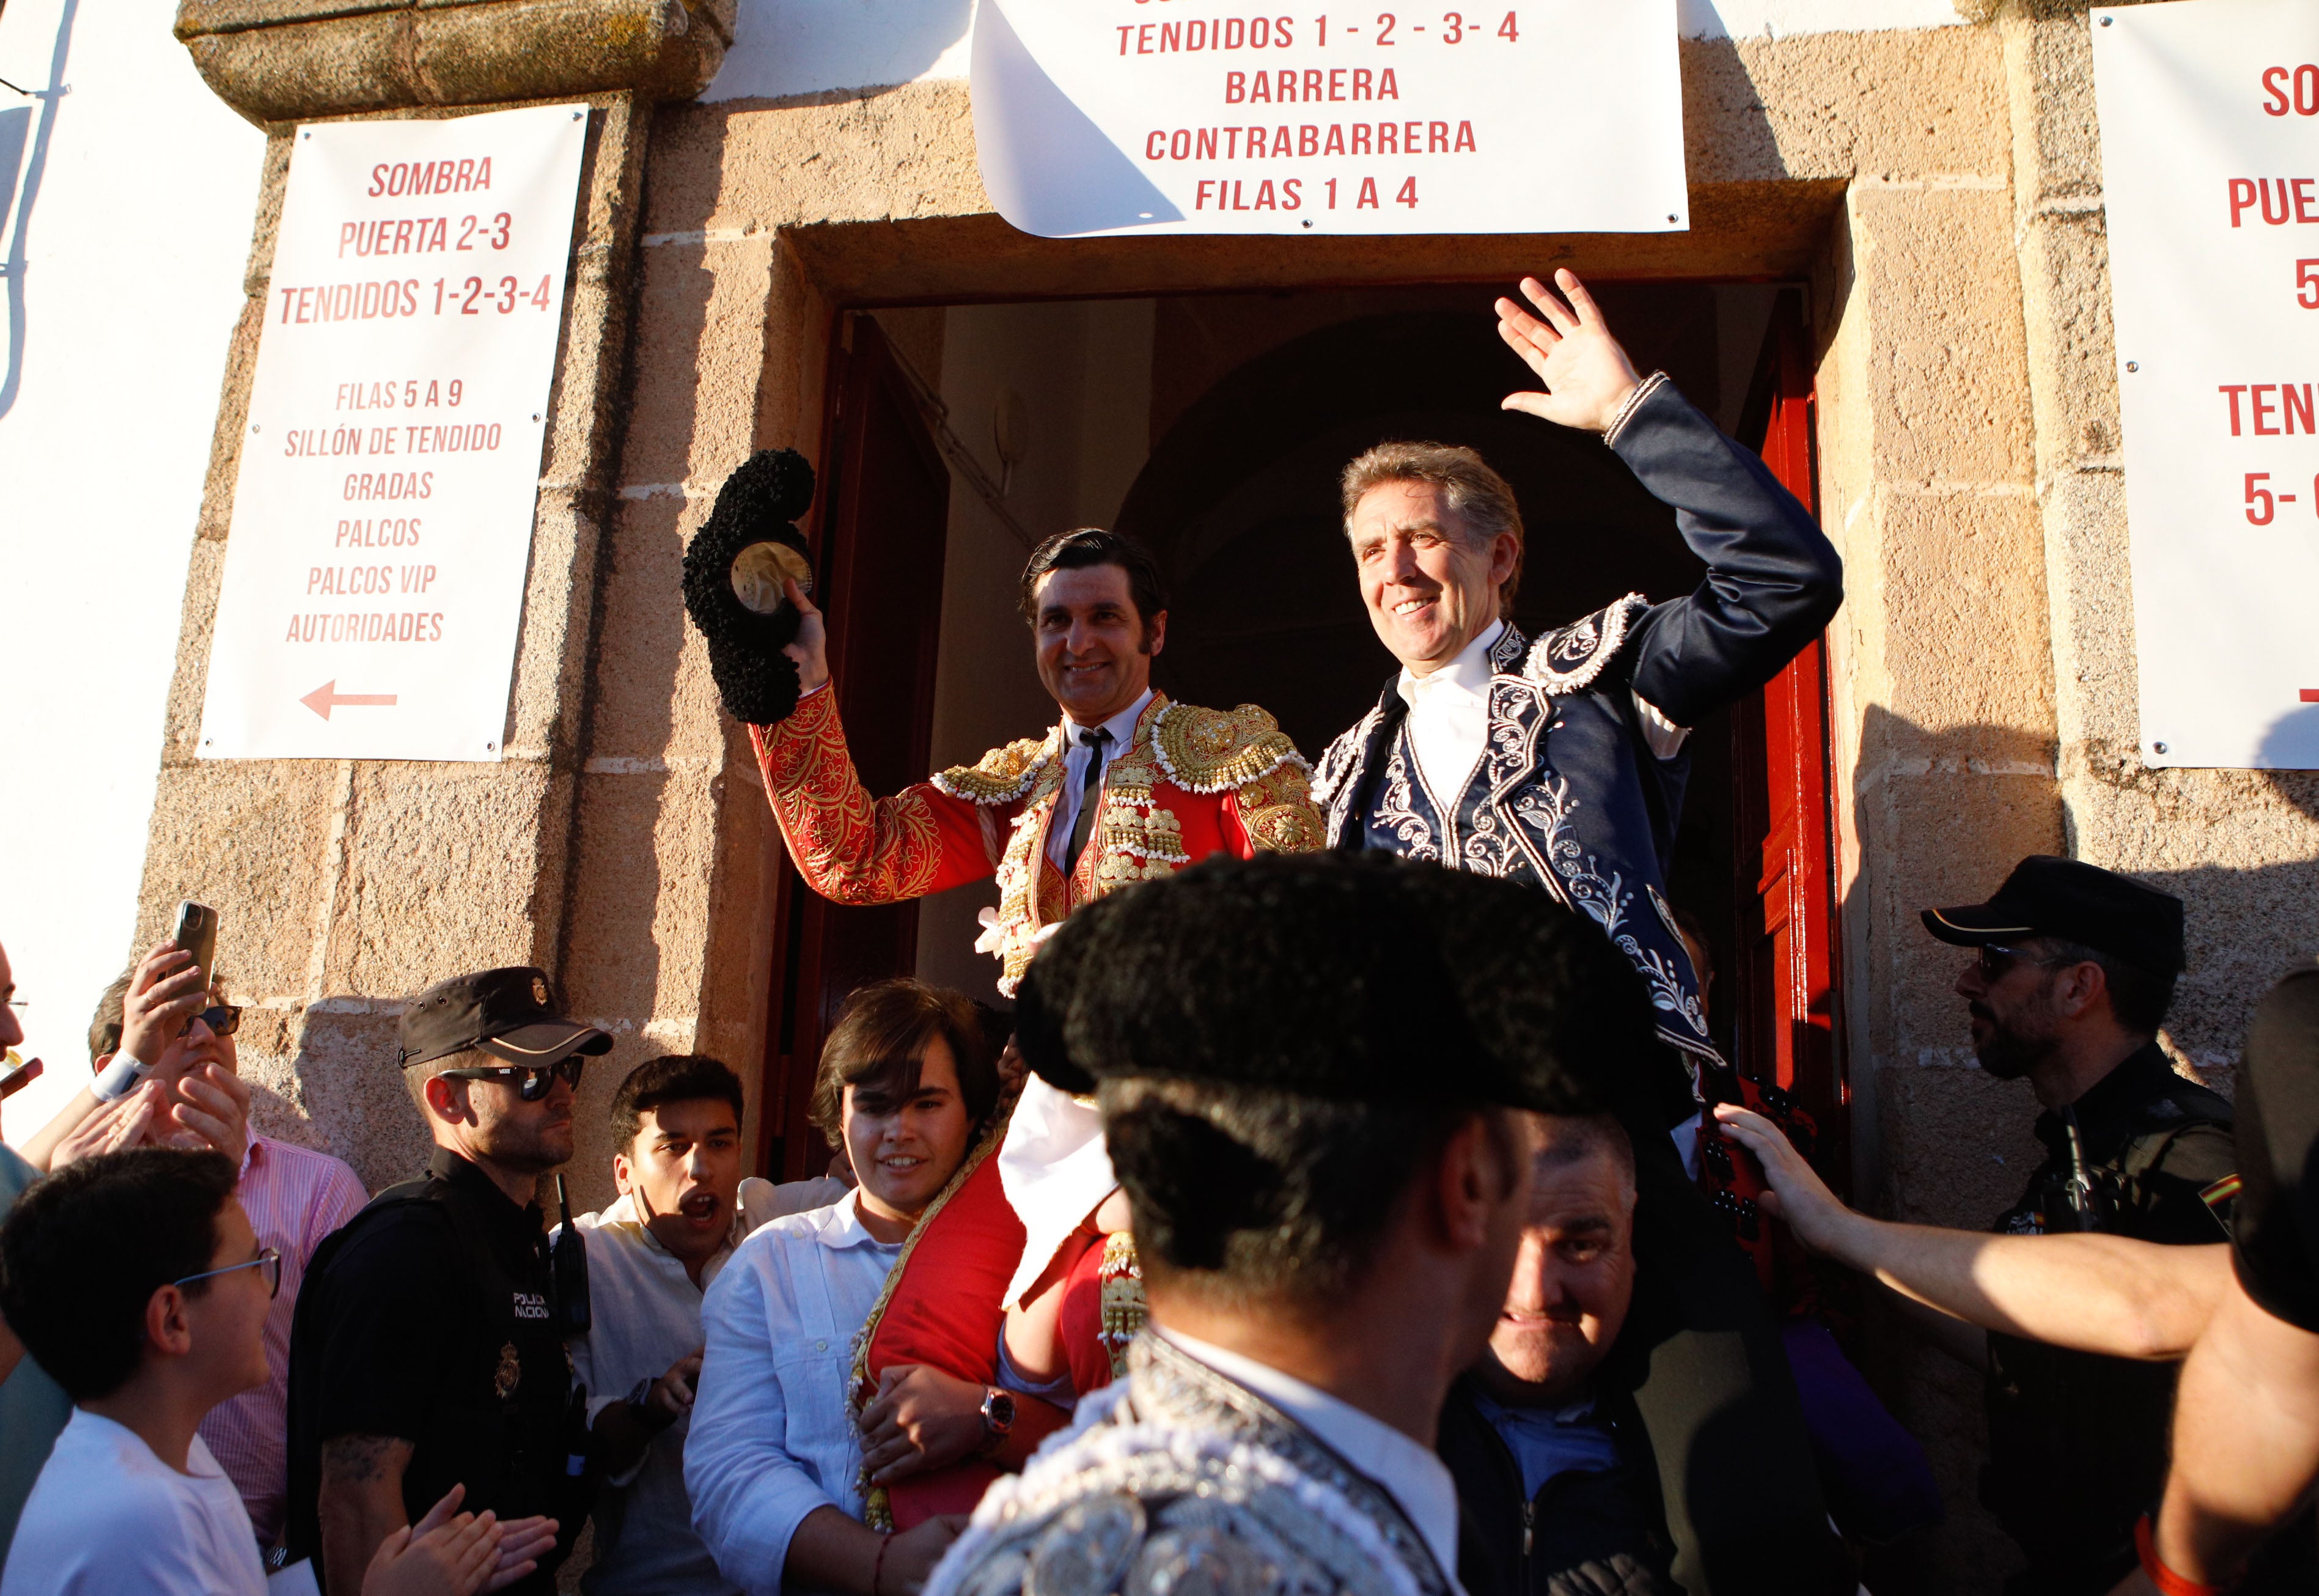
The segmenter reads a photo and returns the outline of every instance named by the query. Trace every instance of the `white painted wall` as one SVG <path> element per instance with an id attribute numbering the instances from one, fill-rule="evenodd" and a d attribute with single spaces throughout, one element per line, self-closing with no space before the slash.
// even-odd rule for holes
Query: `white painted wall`
<path id="1" fill-rule="evenodd" d="M 0 934 L 14 969 L 31 1055 L 45 1059 L 49 1078 L 7 1102 L 0 1131 L 20 1141 L 87 1078 L 85 1031 L 96 997 L 127 960 L 192 539 L 259 188 L 264 138 L 207 90 L 170 32 L 173 8 L 162 0 L 10 0 L 0 18 L 0 77 L 43 96 L 29 99 L 0 87 L 0 235 L 8 265 L 0 326 Z"/>
<path id="2" fill-rule="evenodd" d="M 845 89 L 968 77 L 973 0 L 740 0 L 736 41 L 703 99 L 778 98 Z M 1831 32 L 1919 28 L 1959 23 L 1952 0 L 1678 0 L 1678 26 L 1685 38 L 1778 37 Z"/>

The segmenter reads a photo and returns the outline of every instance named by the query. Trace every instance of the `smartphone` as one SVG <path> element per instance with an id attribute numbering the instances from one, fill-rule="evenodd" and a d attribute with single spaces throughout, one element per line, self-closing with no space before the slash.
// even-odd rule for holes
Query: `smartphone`
<path id="1" fill-rule="evenodd" d="M 40 1078 L 43 1072 L 43 1061 L 38 1058 L 20 1062 L 16 1054 L 10 1050 L 5 1055 L 6 1068 L 0 1074 L 0 1099 L 5 1099 Z"/>
<path id="2" fill-rule="evenodd" d="M 213 963 L 219 922 L 218 911 L 207 906 L 190 900 L 182 900 L 178 906 L 176 928 L 172 939 L 179 948 L 192 953 L 194 966 L 203 970 L 204 982 L 214 984 Z M 185 1028 L 189 1031 L 192 1021 L 189 1016 Z"/>

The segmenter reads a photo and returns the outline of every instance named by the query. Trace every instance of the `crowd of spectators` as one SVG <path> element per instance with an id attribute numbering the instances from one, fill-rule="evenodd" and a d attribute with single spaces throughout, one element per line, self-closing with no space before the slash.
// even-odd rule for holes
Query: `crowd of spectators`
<path id="1" fill-rule="evenodd" d="M 970 1456 L 1017 1471 L 1070 1415 L 1018 1378 L 1000 1427 L 977 1389 L 960 1401 L 907 1370 L 862 1386 L 861 1334 L 914 1233 L 1013 1095 L 988 1015 L 958 994 L 903 978 L 863 988 L 826 1040 L 811 1117 L 837 1151 L 829 1176 L 781 1186 L 744 1176 L 742 1080 L 711 1057 L 661 1055 L 629 1069 L 611 1099 L 613 1204 L 548 1229 L 536 1187 L 571 1159 L 573 1087 L 608 1035 L 556 1013 L 540 971 L 505 969 L 447 980 L 412 1002 L 402 1023 L 402 1071 L 438 1148 L 429 1177 L 371 1198 L 338 1159 L 252 1132 L 224 984 L 164 943 L 104 995 L 90 1038 L 98 1076 L 118 1053 L 156 1061 L 139 1087 L 108 1103 L 89 1091 L 0 1164 L 12 1209 L 0 1236 L 0 1533 L 12 1533 L 0 1591 L 253 1590 L 300 1558 L 321 1587 L 383 1593 L 546 1589 L 588 1520 L 594 1531 L 579 1586 L 592 1594 L 804 1591 L 907 1596 L 925 1586 L 967 1520 L 955 1513 L 873 1529 L 865 1495 L 882 1482 Z M 1759 1175 L 1755 1204 L 1809 1254 L 1888 1287 L 1990 1382 L 1988 1500 L 2028 1559 L 2013 1591 L 2308 1587 L 2314 1550 L 2306 1493 L 2319 1450 L 2319 1327 L 2304 1184 L 2319 1065 L 2319 971 L 2293 975 L 2262 1005 L 2233 1105 L 2171 1069 L 2154 1042 L 2182 937 L 2179 903 L 2090 866 L 2029 860 L 1985 906 L 1926 912 L 1929 930 L 1972 951 L 1957 985 L 1985 1069 L 2030 1081 L 2050 1158 L 1988 1232 L 1885 1222 L 1845 1206 L 1762 1103 L 1718 1105 L 1717 1129 Z M 1590 1591 L 1608 1569 L 1630 1591 L 1670 1590 L 1675 1515 L 1713 1511 L 1711 1480 L 1669 1491 L 1638 1420 L 1620 1331 L 1656 1284 L 1637 1241 L 1638 1146 L 1617 1116 L 1522 1116 L 1529 1190 L 1511 1276 L 1484 1349 L 1451 1380 L 1429 1433 L 1457 1495 L 1442 1549 L 1473 1596 Z M 1393 1477 L 1393 1447 L 1369 1436 L 1360 1467 Z M 1877 1548 L 1838 1516 L 1855 1556 L 1875 1576 Z M 1843 1466 L 1840 1421 L 1821 1465 Z"/>

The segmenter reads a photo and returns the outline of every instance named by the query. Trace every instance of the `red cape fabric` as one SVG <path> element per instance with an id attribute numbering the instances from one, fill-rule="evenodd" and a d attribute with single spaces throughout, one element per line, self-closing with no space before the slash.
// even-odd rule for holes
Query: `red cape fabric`
<path id="1" fill-rule="evenodd" d="M 997 1348 L 1004 1317 L 1004 1294 L 1024 1246 L 1025 1230 L 1005 1195 L 994 1150 L 916 1236 L 869 1344 L 865 1366 L 871 1390 L 884 1368 L 922 1364 L 967 1381 L 989 1384 L 996 1373 Z M 970 1512 L 998 1472 L 988 1464 L 963 1462 L 888 1486 L 890 1510 L 897 1530 L 907 1529 L 937 1514 Z"/>
<path id="2" fill-rule="evenodd" d="M 1083 1396 L 1109 1384 L 1114 1377 L 1109 1350 L 1103 1340 L 1103 1285 L 1099 1276 L 1105 1251 L 1104 1239 L 1099 1237 L 1085 1248 L 1069 1275 L 1061 1304 L 1058 1331 L 1078 1394 Z"/>

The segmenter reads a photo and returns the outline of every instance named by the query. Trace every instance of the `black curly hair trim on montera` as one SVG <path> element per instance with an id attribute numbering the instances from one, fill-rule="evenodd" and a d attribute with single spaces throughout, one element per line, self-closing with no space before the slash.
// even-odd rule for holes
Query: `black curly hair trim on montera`
<path id="1" fill-rule="evenodd" d="M 794 524 L 813 500 L 814 473 L 806 458 L 793 450 L 760 450 L 729 476 L 720 490 L 712 512 L 685 552 L 682 589 L 686 610 L 708 643 L 712 672 L 726 707 L 739 721 L 758 726 L 779 723 L 794 711 L 800 690 L 798 666 L 782 651 L 796 638 L 801 617 L 788 604 L 771 614 L 760 614 L 742 603 L 730 581 L 734 562 L 743 550 L 756 543 L 777 542 L 806 554 L 807 543 Z"/>
<path id="2" fill-rule="evenodd" d="M 1658 1038 L 1643 980 L 1593 923 L 1531 888 L 1369 852 L 1212 860 L 1085 906 L 1060 926 L 1029 969 L 1017 1002 L 1017 1041 L 1027 1064 L 1061 1090 L 1086 1094 L 1102 1078 L 1135 1078 L 1216 1081 L 1333 1100 L 1473 1103 L 1574 1114 L 1610 1110 L 1677 1065 Z"/>
<path id="3" fill-rule="evenodd" d="M 1060 1090 L 1099 1093 L 1112 1167 L 1131 1201 L 1147 1282 L 1197 1289 L 1211 1300 L 1335 1302 L 1365 1275 L 1411 1184 L 1459 1126 L 1501 1107 L 1572 1115 L 1632 1108 L 1638 1089 L 1678 1067 L 1657 1033 L 1644 982 L 1596 924 L 1532 888 L 1369 852 L 1219 858 L 1112 895 L 1073 913 L 1034 960 L 1019 995 L 1017 1038 L 1027 1064 Z"/>

